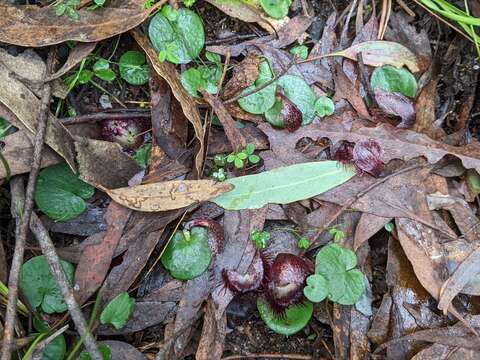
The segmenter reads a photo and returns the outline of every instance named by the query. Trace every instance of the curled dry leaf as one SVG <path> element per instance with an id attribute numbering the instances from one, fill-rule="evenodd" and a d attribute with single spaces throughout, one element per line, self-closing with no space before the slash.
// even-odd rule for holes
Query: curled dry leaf
<path id="1" fill-rule="evenodd" d="M 94 42 L 105 39 L 124 32 L 142 23 L 156 7 L 146 10 L 142 1 L 130 0 L 112 0 L 107 6 L 91 11 L 85 8 L 78 11 L 80 20 L 74 20 L 67 16 L 56 16 L 54 6 L 37 7 L 32 5 L 22 6 L 16 6 L 3 3 L 0 7 L 0 29 L 0 42 L 29 47 L 38 47 L 61 43 L 70 40 L 82 42 Z"/>
<path id="2" fill-rule="evenodd" d="M 200 145 L 195 160 L 195 164 L 198 174 L 202 173 L 204 150 L 204 131 L 200 115 L 194 100 L 186 91 L 182 85 L 176 70 L 174 64 L 165 62 L 160 62 L 157 54 L 150 44 L 146 37 L 137 29 L 133 29 L 131 33 L 135 40 L 145 52 L 155 71 L 167 82 L 171 89 L 174 96 L 178 100 L 185 115 L 194 127 L 195 135 Z"/>
<path id="3" fill-rule="evenodd" d="M 416 116 L 415 109 L 414 105 L 412 100 L 405 96 L 399 93 L 393 93 L 387 92 L 379 88 L 375 89 L 375 99 L 381 110 L 388 114 L 398 116 L 402 119 L 401 123 L 396 126 L 399 128 L 410 128 L 414 125 Z"/>
<path id="4" fill-rule="evenodd" d="M 113 200 L 129 208 L 140 211 L 153 212 L 177 209 L 191 205 L 202 201 L 206 201 L 232 189 L 232 185 L 225 183 L 216 183 L 210 180 L 177 180 L 151 184 L 141 185 L 128 188 L 122 188 L 110 190 L 106 188 L 106 191 Z"/>

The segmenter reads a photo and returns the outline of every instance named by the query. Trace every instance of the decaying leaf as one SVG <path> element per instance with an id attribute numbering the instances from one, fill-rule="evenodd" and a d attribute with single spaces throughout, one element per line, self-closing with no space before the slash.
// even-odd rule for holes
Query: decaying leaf
<path id="1" fill-rule="evenodd" d="M 84 42 L 94 42 L 106 39 L 135 27 L 144 21 L 155 7 L 146 10 L 142 1 L 128 0 L 112 0 L 107 6 L 91 11 L 86 8 L 78 11 L 80 17 L 78 21 L 66 16 L 56 16 L 54 6 L 39 7 L 35 5 L 16 6 L 3 3 L 0 7 L 1 16 L 0 21 L 1 32 L 0 37 L 1 42 L 23 46 L 38 47 L 56 44 L 69 40 Z"/>
<path id="2" fill-rule="evenodd" d="M 163 79 L 165 79 L 171 88 L 173 94 L 180 104 L 184 113 L 193 126 L 195 131 L 195 135 L 200 144 L 200 147 L 196 156 L 195 163 L 198 174 L 201 174 L 202 171 L 204 151 L 204 132 L 202 123 L 199 112 L 192 97 L 188 94 L 182 85 L 175 67 L 172 63 L 160 62 L 157 54 L 150 44 L 145 36 L 137 29 L 134 29 L 131 33 L 134 38 L 147 55 L 155 70 Z"/>
<path id="3" fill-rule="evenodd" d="M 225 183 L 216 183 L 210 180 L 176 180 L 165 182 L 134 186 L 129 188 L 107 189 L 106 191 L 113 200 L 129 208 L 140 211 L 153 212 L 177 209 L 184 207 L 203 201 L 209 200 L 223 193 L 232 189 L 232 185 Z"/>

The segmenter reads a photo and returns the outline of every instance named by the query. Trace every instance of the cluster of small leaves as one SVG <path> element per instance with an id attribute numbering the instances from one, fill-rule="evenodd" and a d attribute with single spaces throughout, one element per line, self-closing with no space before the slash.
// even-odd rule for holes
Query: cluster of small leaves
<path id="1" fill-rule="evenodd" d="M 127 322 L 129 318 L 133 312 L 135 307 L 135 299 L 130 297 L 127 292 L 122 292 L 110 301 L 102 312 L 100 316 L 100 322 L 105 325 L 108 324 L 119 330 L 123 328 Z"/>
<path id="2" fill-rule="evenodd" d="M 177 10 L 168 5 L 162 7 L 162 10 L 155 15 L 151 21 L 149 27 L 149 37 L 153 46 L 159 55 L 159 60 L 162 62 L 166 60 L 175 64 L 186 64 L 197 58 L 204 46 L 205 41 L 205 37 L 203 25 L 201 18 L 191 10 L 183 8 Z"/>
<path id="3" fill-rule="evenodd" d="M 270 233 L 266 231 L 258 231 L 256 230 L 251 232 L 250 237 L 254 242 L 255 240 L 255 244 L 258 249 L 263 250 L 267 248 L 271 237 Z"/>
<path id="4" fill-rule="evenodd" d="M 58 16 L 62 16 L 66 14 L 71 18 L 74 20 L 79 20 L 80 17 L 78 13 L 77 8 L 80 4 L 82 2 L 79 0 L 61 0 L 57 2 L 56 2 L 54 6 L 55 10 L 55 14 Z"/>
<path id="5" fill-rule="evenodd" d="M 328 229 L 329 234 L 333 235 L 333 241 L 336 243 L 340 243 L 345 237 L 345 233 L 341 230 L 337 229 L 336 226 L 333 226 Z"/>
<path id="6" fill-rule="evenodd" d="M 311 245 L 311 244 L 310 240 L 306 237 L 300 237 L 297 243 L 297 247 L 303 250 L 307 250 Z"/>
<path id="7" fill-rule="evenodd" d="M 320 302 L 327 298 L 332 301 L 344 305 L 353 305 L 359 301 L 365 291 L 365 286 L 364 275 L 360 270 L 356 269 L 357 263 L 357 257 L 353 251 L 338 244 L 334 243 L 322 248 L 316 256 L 315 273 L 307 278 L 307 285 L 304 289 L 304 294 L 311 302 Z"/>
<path id="8" fill-rule="evenodd" d="M 242 169 L 245 165 L 247 161 L 252 164 L 256 164 L 260 161 L 260 157 L 254 154 L 255 148 L 255 144 L 249 143 L 244 150 L 237 152 L 233 152 L 226 157 L 226 161 L 228 164 L 232 164 L 238 169 Z"/>
<path id="9" fill-rule="evenodd" d="M 181 83 L 188 93 L 194 97 L 199 97 L 198 90 L 204 90 L 211 94 L 217 94 L 219 90 L 218 86 L 222 73 L 222 68 L 221 57 L 217 54 L 206 52 L 206 57 L 213 65 L 209 66 L 205 65 L 190 68 L 181 74 Z"/>
<path id="10" fill-rule="evenodd" d="M 42 311 L 49 314 L 56 313 L 61 313 L 68 310 L 56 281 L 51 272 L 46 258 L 43 256 L 37 256 L 24 263 L 21 268 L 19 285 L 23 293 L 33 308 L 41 308 Z M 74 265 L 62 260 L 61 263 L 69 282 L 73 282 L 74 270 Z"/>
<path id="11" fill-rule="evenodd" d="M 277 19 L 281 19 L 285 17 L 288 13 L 292 0 L 260 0 L 260 4 L 263 10 L 271 17 Z"/>
<path id="12" fill-rule="evenodd" d="M 62 163 L 45 168 L 40 172 L 37 183 L 37 188 L 35 194 L 35 201 L 40 210 L 52 219 L 59 221 L 67 221 L 75 218 L 81 215 L 87 208 L 85 201 L 93 196 L 95 190 L 92 186 L 84 182 L 77 177 L 66 163 Z"/>
<path id="13" fill-rule="evenodd" d="M 285 97 L 289 100 L 299 109 L 302 114 L 302 125 L 306 125 L 312 122 L 316 115 L 323 117 L 333 114 L 334 110 L 334 106 L 333 102 L 330 98 L 323 96 L 317 99 L 314 92 L 301 76 L 290 75 L 284 75 L 273 83 L 250 95 L 242 97 L 238 101 L 239 106 L 247 112 L 254 114 L 263 114 L 268 122 L 277 127 L 284 127 L 287 125 L 278 123 L 278 117 L 274 115 L 279 113 L 283 106 L 281 99 L 277 99 L 277 88 L 280 87 Z M 253 85 L 246 88 L 243 92 L 245 94 L 252 91 L 273 79 L 273 73 L 268 62 L 264 60 L 259 67 L 259 76 Z"/>

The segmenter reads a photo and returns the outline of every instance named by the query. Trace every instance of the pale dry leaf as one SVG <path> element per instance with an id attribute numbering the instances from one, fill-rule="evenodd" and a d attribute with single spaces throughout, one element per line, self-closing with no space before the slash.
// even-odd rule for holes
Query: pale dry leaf
<path id="1" fill-rule="evenodd" d="M 113 200 L 129 208 L 140 211 L 153 212 L 177 209 L 181 208 L 203 201 L 209 200 L 223 193 L 232 189 L 232 185 L 225 183 L 217 183 L 211 180 L 176 180 L 171 181 L 114 189 L 106 189 L 106 191 Z"/>

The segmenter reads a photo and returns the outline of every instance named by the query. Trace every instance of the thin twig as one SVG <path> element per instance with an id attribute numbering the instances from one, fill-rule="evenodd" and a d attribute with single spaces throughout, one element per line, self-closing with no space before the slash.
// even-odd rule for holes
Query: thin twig
<path id="1" fill-rule="evenodd" d="M 9 289 L 8 301 L 5 319 L 4 335 L 1 356 L 1 360 L 10 360 L 12 355 L 13 334 L 16 317 L 16 305 L 18 297 L 18 287 L 20 268 L 23 262 L 26 238 L 28 233 L 29 225 L 32 211 L 33 211 L 36 182 L 40 167 L 47 125 L 48 114 L 51 95 L 51 87 L 49 83 L 45 83 L 43 89 L 40 110 L 39 110 L 37 130 L 34 141 L 34 146 L 31 170 L 29 175 L 28 182 L 23 210 L 17 208 L 17 224 L 15 233 L 16 237 L 14 255 L 12 261 L 8 285 Z M 50 75 L 53 71 L 55 60 L 55 53 L 52 49 L 48 55 L 46 76 Z M 19 185 L 21 180 L 15 183 Z"/>
<path id="2" fill-rule="evenodd" d="M 376 107 L 376 102 L 373 90 L 371 86 L 371 84 L 368 78 L 368 74 L 367 70 L 363 61 L 363 56 L 361 51 L 357 55 L 357 61 L 361 78 L 361 81 L 364 88 L 374 107 Z"/>
<path id="3" fill-rule="evenodd" d="M 65 324 L 65 326 L 56 331 L 52 334 L 40 342 L 35 348 L 32 355 L 32 360 L 42 360 L 43 358 L 43 350 L 56 338 L 62 334 L 67 330 L 69 326 Z M 27 357 L 26 360 L 30 360 Z"/>
<path id="4" fill-rule="evenodd" d="M 146 118 L 150 118 L 151 114 L 150 110 L 135 110 L 137 111 L 107 112 L 103 112 L 83 115 L 75 116 L 77 117 L 64 118 L 60 120 L 64 125 L 86 123 L 94 123 L 105 120 L 118 120 L 129 119 Z"/>
<path id="5" fill-rule="evenodd" d="M 286 354 L 270 353 L 267 353 L 263 354 L 255 354 L 237 355 L 233 355 L 222 358 L 221 360 L 230 360 L 258 358 L 268 358 L 283 359 L 304 360 L 308 360 L 312 359 L 312 356 L 308 355 L 294 354 Z"/>

